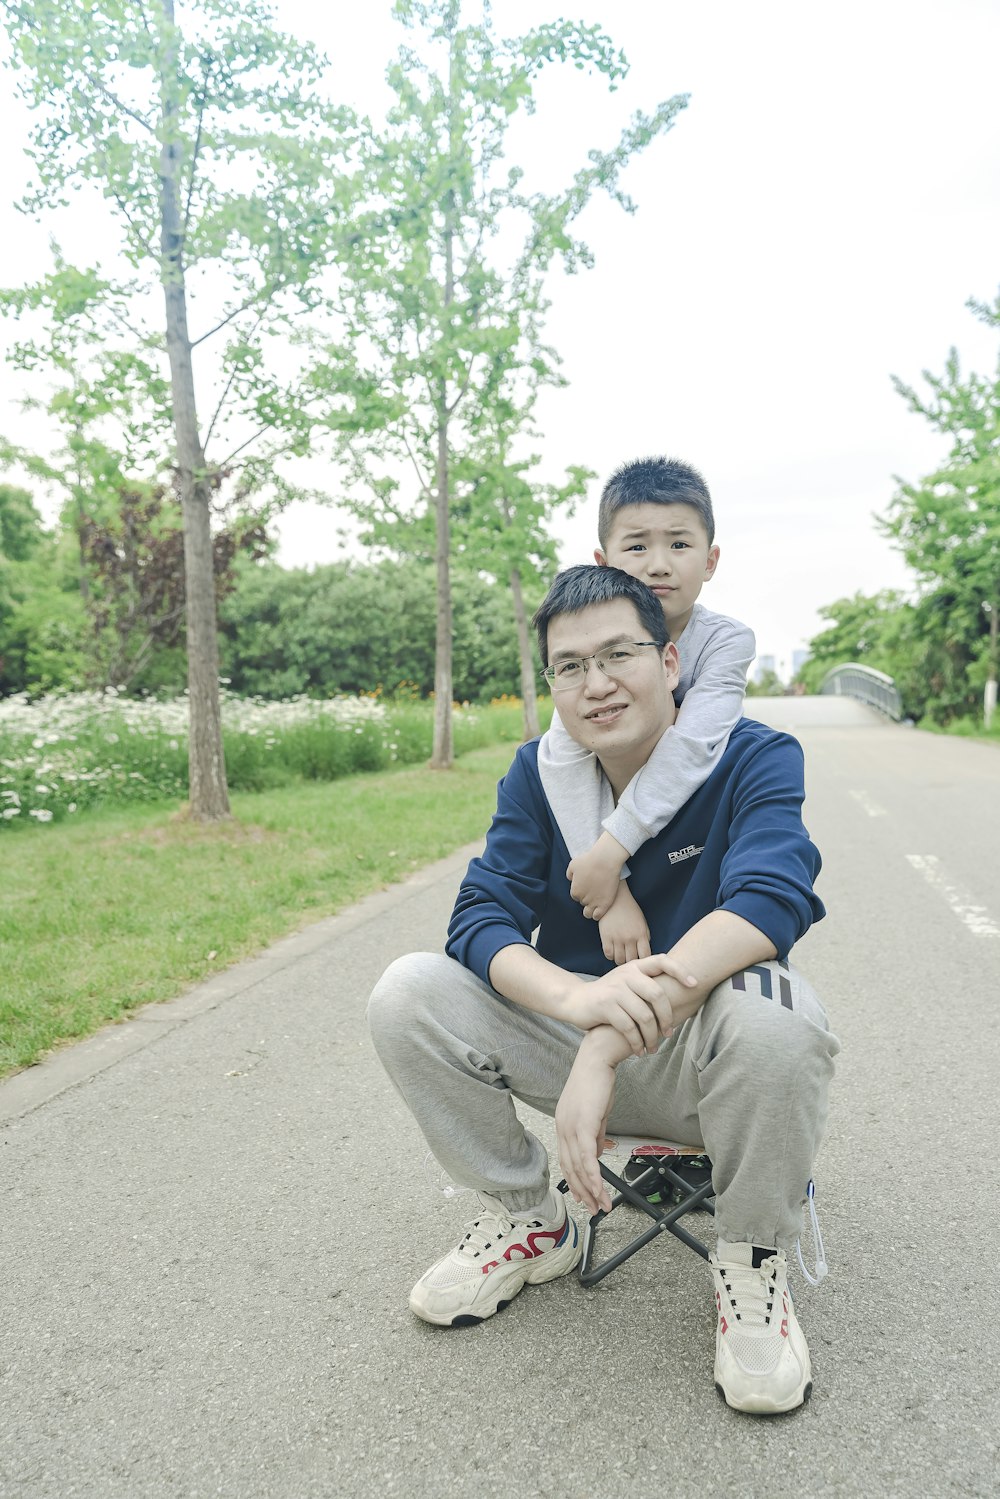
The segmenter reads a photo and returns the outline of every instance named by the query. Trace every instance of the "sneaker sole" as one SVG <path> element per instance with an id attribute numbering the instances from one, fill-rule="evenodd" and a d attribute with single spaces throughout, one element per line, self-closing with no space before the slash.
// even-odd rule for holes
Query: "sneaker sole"
<path id="1" fill-rule="evenodd" d="M 718 1393 L 730 1408 L 744 1413 L 760 1415 L 776 1415 L 785 1414 L 799 1408 L 809 1400 L 813 1387 L 811 1377 L 803 1387 L 783 1402 L 769 1401 L 760 1396 L 748 1396 L 741 1400 L 730 1397 L 720 1382 L 716 1381 L 715 1386 Z"/>
<path id="2" fill-rule="evenodd" d="M 582 1255 L 582 1241 L 575 1219 L 570 1218 L 573 1234 L 572 1242 L 559 1249 L 549 1251 L 539 1257 L 542 1262 L 520 1261 L 517 1270 L 505 1275 L 496 1287 L 497 1300 L 485 1297 L 475 1312 L 467 1311 L 437 1314 L 416 1304 L 412 1294 L 409 1302 L 410 1310 L 420 1319 L 432 1325 L 447 1327 L 461 1327 L 477 1325 L 506 1307 L 519 1294 L 526 1284 L 542 1284 L 567 1274 L 577 1265 Z"/>

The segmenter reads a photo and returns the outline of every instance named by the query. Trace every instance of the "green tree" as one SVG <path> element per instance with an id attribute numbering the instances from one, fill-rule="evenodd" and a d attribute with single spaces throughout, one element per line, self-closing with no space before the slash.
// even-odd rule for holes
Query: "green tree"
<path id="1" fill-rule="evenodd" d="M 518 112 L 532 110 L 539 72 L 558 61 L 601 74 L 612 88 L 627 70 L 624 57 L 597 28 L 561 21 L 541 24 L 523 37 L 498 39 L 487 14 L 481 25 L 461 25 L 460 0 L 397 0 L 396 15 L 422 35 L 421 52 L 405 47 L 386 76 L 395 98 L 385 127 L 364 140 L 363 167 L 369 210 L 358 222 L 358 251 L 344 301 L 367 392 L 373 393 L 372 418 L 347 445 L 356 511 L 366 520 L 370 542 L 402 553 L 433 558 L 436 579 L 434 767 L 451 765 L 453 521 L 463 509 L 469 568 L 491 569 L 491 553 L 471 551 L 477 540 L 495 539 L 505 501 L 510 517 L 505 529 L 513 547 L 523 538 L 513 517 L 526 489 L 509 454 L 515 433 L 492 456 L 487 483 L 472 477 L 487 445 L 492 403 L 499 398 L 525 412 L 538 385 L 561 383 L 556 354 L 544 344 L 545 281 L 555 260 L 571 272 L 591 264 L 590 251 L 573 233 L 574 222 L 597 190 L 605 190 L 628 211 L 633 207 L 619 183 L 628 160 L 669 128 L 687 99 L 674 97 L 647 115 L 637 114 L 610 151 L 594 151 L 564 193 L 525 192 L 522 168 L 503 166 L 505 135 Z M 490 516 L 477 526 L 474 506 L 481 500 Z M 415 482 L 404 492 L 399 473 L 412 473 Z"/>
<path id="2" fill-rule="evenodd" d="M 173 0 L 98 0 L 83 8 L 73 0 L 1 0 L 23 95 L 39 114 L 32 141 L 37 185 L 23 206 L 36 213 L 67 204 L 70 191 L 94 189 L 117 214 L 120 248 L 133 273 L 128 278 L 56 265 L 63 278 L 6 298 L 9 311 L 45 313 L 61 342 L 62 395 L 81 448 L 91 434 L 91 419 L 125 418 L 126 433 L 108 448 L 121 459 L 119 478 L 135 478 L 124 456 L 150 439 L 156 462 L 137 471 L 147 483 L 171 474 L 183 514 L 186 631 L 190 701 L 190 799 L 193 816 L 208 819 L 229 814 L 220 722 L 212 520 L 220 486 L 237 507 L 263 492 L 273 504 L 293 493 L 278 460 L 308 452 L 311 436 L 308 369 L 284 377 L 273 353 L 294 338 L 299 319 L 317 305 L 319 279 L 330 264 L 349 211 L 350 179 L 343 166 L 352 120 L 317 93 L 324 58 L 275 31 L 270 10 L 261 0 L 198 0 L 178 21 Z M 24 368 L 45 359 L 44 346 L 29 340 L 18 351 Z M 195 363 L 208 408 L 207 422 L 196 403 Z M 81 392 L 86 421 L 73 423 Z M 197 327 L 192 326 L 192 297 L 199 296 Z"/>
<path id="3" fill-rule="evenodd" d="M 83 685 L 85 618 L 70 559 L 58 535 L 47 532 L 29 491 L 5 484 L 0 485 L 0 695 Z"/>
<path id="4" fill-rule="evenodd" d="M 888 621 L 899 611 L 906 607 L 904 596 L 892 589 L 870 596 L 860 593 L 834 601 L 819 610 L 820 616 L 830 624 L 809 642 L 810 655 L 797 676 L 809 691 L 816 691 L 832 667 L 857 662 L 894 676 L 895 663 L 886 644 Z"/>
<path id="5" fill-rule="evenodd" d="M 913 484 L 902 481 L 885 517 L 879 523 L 916 574 L 922 594 L 918 609 L 964 677 L 964 692 L 955 693 L 953 681 L 948 684 L 946 700 L 937 705 L 949 713 L 972 711 L 976 691 L 987 685 L 987 696 L 995 705 L 998 662 L 998 620 L 1000 616 L 1000 359 L 994 376 L 963 375 L 956 349 L 951 349 L 943 375 L 922 374 L 929 393 L 921 394 L 898 379 L 893 382 L 911 410 L 923 417 L 949 441 L 948 456 L 940 468 Z M 1000 296 L 993 305 L 969 303 L 976 315 L 992 327 L 1000 328 Z"/>
<path id="6" fill-rule="evenodd" d="M 102 685 L 134 690 L 179 689 L 183 681 L 174 659 L 182 642 L 185 603 L 183 558 L 184 538 L 175 507 L 168 504 L 162 487 L 139 489 L 130 486 L 119 492 L 113 513 L 105 522 L 84 515 L 80 536 L 85 567 L 91 583 L 86 602 L 96 644 L 95 677 Z M 213 573 L 216 602 L 227 596 L 234 584 L 234 564 L 237 556 L 264 557 L 269 546 L 264 527 L 247 518 L 230 526 L 215 529 L 212 535 Z"/>
<path id="7" fill-rule="evenodd" d="M 46 537 L 41 518 L 29 491 L 17 486 L 0 483 L 0 565 L 11 562 L 22 562 L 39 549 Z"/>
<path id="8" fill-rule="evenodd" d="M 370 565 L 334 564 L 310 570 L 238 563 L 236 588 L 221 604 L 223 670 L 237 692 L 271 698 L 375 691 L 429 694 L 434 686 L 435 583 L 433 565 L 421 560 L 390 561 Z M 518 667 L 509 590 L 497 584 L 458 572 L 454 604 L 454 685 L 457 698 L 482 703 L 517 690 Z"/>

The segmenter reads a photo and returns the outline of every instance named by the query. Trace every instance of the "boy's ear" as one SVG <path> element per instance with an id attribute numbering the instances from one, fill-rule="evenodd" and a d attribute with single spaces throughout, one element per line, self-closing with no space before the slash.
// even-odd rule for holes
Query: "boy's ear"
<path id="1" fill-rule="evenodd" d="M 597 565 L 605 567 L 609 565 L 605 555 L 601 549 L 597 548 L 594 552 L 594 560 Z"/>
<path id="2" fill-rule="evenodd" d="M 708 552 L 706 569 L 704 574 L 703 581 L 709 581 L 713 576 L 719 561 L 720 555 L 720 549 L 717 545 L 713 545 Z"/>

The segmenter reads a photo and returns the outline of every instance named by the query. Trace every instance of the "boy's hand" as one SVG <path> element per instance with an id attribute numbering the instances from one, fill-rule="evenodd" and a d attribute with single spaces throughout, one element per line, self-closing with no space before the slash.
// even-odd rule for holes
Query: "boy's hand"
<path id="1" fill-rule="evenodd" d="M 605 956 L 619 966 L 636 958 L 648 958 L 651 953 L 649 929 L 643 913 L 633 896 L 626 881 L 620 880 L 617 893 L 610 909 L 598 924 Z"/>
<path id="2" fill-rule="evenodd" d="M 612 906 L 621 878 L 621 870 L 628 856 L 626 850 L 612 835 L 605 831 L 600 836 L 591 849 L 571 862 L 566 871 L 571 883 L 571 896 L 584 907 L 584 915 L 589 919 L 600 920 Z"/>

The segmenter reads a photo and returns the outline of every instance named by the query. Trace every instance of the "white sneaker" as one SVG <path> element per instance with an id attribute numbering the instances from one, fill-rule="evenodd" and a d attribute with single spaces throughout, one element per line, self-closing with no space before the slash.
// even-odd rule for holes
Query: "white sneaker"
<path id="1" fill-rule="evenodd" d="M 411 1291 L 409 1307 L 421 1319 L 437 1325 L 462 1326 L 478 1323 L 505 1307 L 527 1283 L 540 1284 L 568 1273 L 579 1261 L 582 1250 L 577 1224 L 562 1203 L 559 1220 L 513 1221 L 499 1200 L 480 1194 L 481 1210 L 458 1246 L 426 1271 Z"/>
<path id="2" fill-rule="evenodd" d="M 730 1407 L 747 1412 L 770 1415 L 785 1412 L 802 1404 L 811 1392 L 811 1367 L 807 1344 L 793 1310 L 788 1286 L 785 1252 L 777 1250 L 756 1269 L 752 1267 L 752 1245 L 726 1245 L 726 1260 L 710 1256 L 718 1311 L 715 1370 L 715 1383 Z M 746 1263 L 732 1262 L 745 1256 Z"/>

